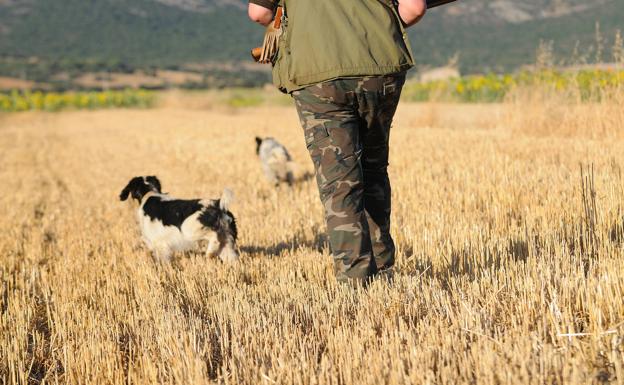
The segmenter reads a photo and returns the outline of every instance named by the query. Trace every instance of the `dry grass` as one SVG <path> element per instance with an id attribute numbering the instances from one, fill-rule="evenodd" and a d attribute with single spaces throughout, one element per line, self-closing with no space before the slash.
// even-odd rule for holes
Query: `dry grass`
<path id="1" fill-rule="evenodd" d="M 508 95 L 509 103 L 512 107 L 508 109 L 505 121 L 513 131 L 537 136 L 546 136 L 583 137 L 595 139 L 624 139 L 624 85 L 610 90 L 601 90 L 595 93 L 607 101 L 583 102 L 578 88 L 574 87 L 567 91 L 562 92 L 551 89 L 538 87 L 520 88 Z"/>
<path id="2" fill-rule="evenodd" d="M 366 292 L 337 286 L 332 279 L 331 262 L 323 235 L 322 214 L 313 180 L 302 182 L 292 190 L 274 190 L 264 182 L 254 155 L 254 135 L 275 135 L 288 146 L 305 171 L 311 169 L 293 107 L 197 110 L 173 106 L 151 111 L 117 111 L 20 114 L 0 119 L 0 245 L 2 286 L 0 298 L 0 375 L 3 383 L 134 384 L 160 383 L 199 384 L 214 382 L 232 384 L 572 384 L 624 382 L 624 197 L 623 192 L 624 140 L 534 134 L 513 129 L 502 106 L 431 106 L 401 105 L 393 132 L 391 167 L 394 201 L 394 232 L 398 246 L 399 276 L 392 286 L 378 281 Z M 130 177 L 150 173 L 160 175 L 166 190 L 180 197 L 217 196 L 225 185 L 236 191 L 243 263 L 226 267 L 197 253 L 178 257 L 172 265 L 156 265 L 140 243 L 132 209 L 116 197 Z M 581 183 L 580 164 L 594 166 L 583 171 L 588 183 Z"/>

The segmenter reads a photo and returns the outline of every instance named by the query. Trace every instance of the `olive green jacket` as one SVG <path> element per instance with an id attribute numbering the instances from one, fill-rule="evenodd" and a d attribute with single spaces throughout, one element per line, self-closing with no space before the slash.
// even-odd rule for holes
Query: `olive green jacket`
<path id="1" fill-rule="evenodd" d="M 279 45 L 279 50 L 273 70 L 274 83 L 281 91 L 289 93 L 313 84 L 339 78 L 392 74 L 404 71 L 412 67 L 414 62 L 406 32 L 391 0 L 282 0 L 287 18 Z"/>

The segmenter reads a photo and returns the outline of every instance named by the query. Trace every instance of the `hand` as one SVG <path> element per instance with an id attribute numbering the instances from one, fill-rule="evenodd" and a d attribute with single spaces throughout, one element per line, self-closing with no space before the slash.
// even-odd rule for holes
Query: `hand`
<path id="1" fill-rule="evenodd" d="M 398 0 L 398 12 L 404 24 L 408 27 L 412 26 L 422 19 L 426 12 L 427 7 L 426 0 Z"/>
<path id="2" fill-rule="evenodd" d="M 273 18 L 273 10 L 264 7 L 250 2 L 248 9 L 248 14 L 250 19 L 264 26 L 266 26 L 272 22 Z"/>

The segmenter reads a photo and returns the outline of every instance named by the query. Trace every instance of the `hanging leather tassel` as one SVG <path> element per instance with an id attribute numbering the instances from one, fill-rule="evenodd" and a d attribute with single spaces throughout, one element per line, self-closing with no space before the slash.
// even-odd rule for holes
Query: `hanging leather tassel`
<path id="1" fill-rule="evenodd" d="M 265 64 L 272 63 L 276 56 L 278 51 L 280 38 L 283 32 L 282 25 L 283 8 L 278 6 L 274 21 L 267 27 L 262 47 L 259 56 L 257 54 L 257 50 L 252 51 L 252 55 L 257 62 Z"/>

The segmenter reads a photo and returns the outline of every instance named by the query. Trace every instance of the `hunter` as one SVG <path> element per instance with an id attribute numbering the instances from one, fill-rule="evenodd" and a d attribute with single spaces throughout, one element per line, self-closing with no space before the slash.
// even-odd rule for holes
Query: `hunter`
<path id="1" fill-rule="evenodd" d="M 390 233 L 391 189 L 388 173 L 390 127 L 399 101 L 407 70 L 414 64 L 406 28 L 415 24 L 424 16 L 427 6 L 425 0 L 249 0 L 248 14 L 252 20 L 265 26 L 271 24 L 278 6 L 282 6 L 278 50 L 272 60 L 274 84 L 282 91 L 291 94 L 294 99 L 304 133 L 306 145 L 314 164 L 320 197 L 325 210 L 325 217 L 336 277 L 339 282 L 365 284 L 379 273 L 391 275 L 395 259 L 395 245 Z"/>

